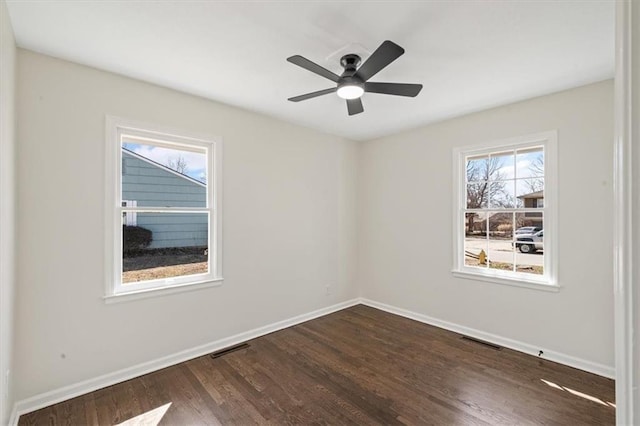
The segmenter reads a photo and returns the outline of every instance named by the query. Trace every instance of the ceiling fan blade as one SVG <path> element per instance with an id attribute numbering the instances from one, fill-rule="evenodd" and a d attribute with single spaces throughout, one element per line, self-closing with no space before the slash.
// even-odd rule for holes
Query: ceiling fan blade
<path id="1" fill-rule="evenodd" d="M 357 71 L 356 74 L 364 81 L 366 81 L 388 65 L 404 53 L 404 49 L 391 41 L 387 40 L 382 43 L 364 63 Z"/>
<path id="2" fill-rule="evenodd" d="M 371 82 L 367 82 L 364 86 L 365 92 L 393 95 L 412 97 L 417 96 L 421 90 L 423 86 L 419 84 L 385 83 Z"/>
<path id="3" fill-rule="evenodd" d="M 290 62 L 316 74 L 317 74 L 337 83 L 339 79 L 339 76 L 315 63 L 299 55 L 295 55 L 286 59 Z"/>
<path id="4" fill-rule="evenodd" d="M 288 100 L 293 102 L 297 102 L 313 98 L 327 94 L 331 93 L 336 92 L 337 88 L 329 88 L 331 89 L 326 89 L 297 96 L 296 97 L 288 98 Z"/>
<path id="5" fill-rule="evenodd" d="M 364 110 L 362 102 L 360 98 L 355 98 L 357 99 L 347 99 L 346 101 L 348 110 L 348 114 L 349 116 L 357 114 L 362 113 Z"/>

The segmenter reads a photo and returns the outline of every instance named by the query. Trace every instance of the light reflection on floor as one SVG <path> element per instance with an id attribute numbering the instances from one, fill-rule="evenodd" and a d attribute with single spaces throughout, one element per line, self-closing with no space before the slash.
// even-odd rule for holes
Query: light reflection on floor
<path id="1" fill-rule="evenodd" d="M 553 388 L 564 391 L 568 392 L 573 395 L 592 401 L 605 406 L 615 408 L 615 404 L 611 402 L 606 402 L 596 397 L 575 390 L 567 387 L 561 386 L 553 382 L 542 379 L 539 379 L 544 383 Z"/>
<path id="2" fill-rule="evenodd" d="M 141 414 L 116 425 L 114 426 L 157 426 L 171 405 L 171 402 L 164 405 L 154 409 Z"/>

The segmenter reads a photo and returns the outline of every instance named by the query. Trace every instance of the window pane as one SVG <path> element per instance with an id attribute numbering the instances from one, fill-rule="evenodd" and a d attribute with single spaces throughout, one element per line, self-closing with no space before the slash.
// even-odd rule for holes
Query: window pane
<path id="1" fill-rule="evenodd" d="M 515 174 L 514 151 L 507 151 L 503 152 L 491 153 L 489 163 L 490 168 L 489 173 L 489 180 L 498 180 L 513 179 Z"/>
<path id="2" fill-rule="evenodd" d="M 487 215 L 484 213 L 465 213 L 465 265 L 470 266 L 487 267 L 486 257 L 488 252 L 487 241 Z"/>
<path id="3" fill-rule="evenodd" d="M 513 236 L 513 225 L 514 213 L 510 212 L 494 212 L 489 213 L 489 222 L 490 238 L 502 240 L 507 240 L 511 241 Z"/>
<path id="4" fill-rule="evenodd" d="M 127 226 L 123 219 L 122 284 L 205 273 L 209 272 L 208 253 L 208 241 L 209 219 L 207 213 L 146 213 L 136 212 L 136 220 L 137 226 Z"/>
<path id="5" fill-rule="evenodd" d="M 502 270 L 513 271 L 514 267 L 514 252 L 512 235 L 513 227 L 513 220 L 514 214 L 510 212 L 491 212 L 488 220 L 489 228 L 489 236 L 488 247 L 489 267 Z"/>
<path id="6" fill-rule="evenodd" d="M 472 209 L 481 208 L 485 208 L 488 206 L 489 196 L 489 186 L 488 182 L 481 182 L 479 183 L 471 183 L 467 184 L 467 208 Z"/>
<path id="7" fill-rule="evenodd" d="M 476 182 L 488 179 L 487 178 L 487 172 L 489 165 L 489 156 L 480 156 L 476 157 L 467 157 L 466 164 L 466 182 Z"/>
<path id="8" fill-rule="evenodd" d="M 544 177 L 544 153 L 542 147 L 536 147 L 517 151 L 516 158 L 516 178 Z"/>
<path id="9" fill-rule="evenodd" d="M 536 274 L 543 274 L 544 270 L 544 240 L 543 217 L 542 213 L 533 212 L 531 213 L 517 213 L 516 222 L 525 225 L 517 230 L 515 235 L 516 257 L 516 266 L 517 272 Z"/>
<path id="10" fill-rule="evenodd" d="M 514 180 L 508 180 L 506 181 L 499 181 L 491 182 L 489 188 L 489 197 L 490 199 L 489 208 L 513 208 L 515 205 L 515 195 Z"/>
<path id="11" fill-rule="evenodd" d="M 526 213 L 515 213 L 515 230 L 516 236 L 520 234 L 533 233 L 530 231 L 536 232 L 543 229 L 543 212 L 528 212 Z"/>
<path id="12" fill-rule="evenodd" d="M 206 150 L 195 147 L 183 148 L 174 148 L 163 145 L 159 146 L 124 138 L 122 146 L 122 175 L 121 200 L 136 201 L 137 207 L 207 207 L 206 189 L 207 183 L 206 158 Z"/>
<path id="13" fill-rule="evenodd" d="M 521 208 L 542 208 L 544 200 L 544 178 L 529 178 L 527 179 L 518 179 L 516 182 L 517 206 Z"/>

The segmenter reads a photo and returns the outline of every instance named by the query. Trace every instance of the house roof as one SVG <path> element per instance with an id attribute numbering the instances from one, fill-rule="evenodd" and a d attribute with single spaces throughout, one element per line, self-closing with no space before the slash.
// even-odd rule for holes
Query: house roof
<path id="1" fill-rule="evenodd" d="M 544 198 L 544 191 L 538 191 L 522 195 L 517 197 L 517 198 L 524 199 L 533 199 Z"/>
<path id="2" fill-rule="evenodd" d="M 206 183 L 202 182 L 187 175 L 179 172 L 164 165 L 141 155 L 124 147 L 121 147 L 122 151 L 127 154 L 146 162 L 151 164 L 161 169 L 192 182 L 204 187 L 206 187 Z"/>

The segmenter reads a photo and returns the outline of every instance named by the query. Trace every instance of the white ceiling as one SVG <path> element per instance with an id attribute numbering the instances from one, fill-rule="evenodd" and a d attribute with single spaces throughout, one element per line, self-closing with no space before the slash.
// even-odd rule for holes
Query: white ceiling
<path id="1" fill-rule="evenodd" d="M 162 85 L 356 140 L 366 140 L 462 114 L 610 78 L 614 72 L 614 1 L 389 1 L 383 2 L 253 1 L 249 2 L 211 1 L 7 1 L 18 45 L 24 48 Z M 298 53 L 340 75 L 339 57 L 346 53 L 358 53 L 365 59 L 386 38 L 405 48 L 406 53 L 370 81 L 421 83 L 425 86 L 416 99 L 365 93 L 363 100 L 365 113 L 348 117 L 345 102 L 333 94 L 298 103 L 287 102 L 288 97 L 331 87 L 333 83 L 285 61 L 287 57 Z"/>

